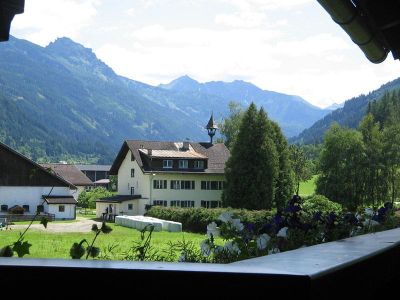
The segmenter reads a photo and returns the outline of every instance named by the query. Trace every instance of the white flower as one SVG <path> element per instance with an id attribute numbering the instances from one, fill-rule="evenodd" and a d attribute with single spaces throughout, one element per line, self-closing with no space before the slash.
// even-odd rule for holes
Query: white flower
<path id="1" fill-rule="evenodd" d="M 269 235 L 264 233 L 264 234 L 261 235 L 257 237 L 256 241 L 257 247 L 260 250 L 264 250 L 266 248 L 269 241 L 271 239 Z"/>
<path id="2" fill-rule="evenodd" d="M 240 219 L 231 219 L 230 222 L 232 224 L 232 228 L 233 227 L 238 231 L 242 231 L 244 229 L 244 225 L 240 222 Z"/>
<path id="3" fill-rule="evenodd" d="M 268 251 L 268 255 L 273 254 L 279 253 L 280 252 L 279 248 L 274 248 Z"/>
<path id="4" fill-rule="evenodd" d="M 230 242 L 225 243 L 224 248 L 225 249 L 232 254 L 240 254 L 241 251 L 240 250 L 237 244 L 233 242 L 229 241 Z"/>
<path id="5" fill-rule="evenodd" d="M 376 221 L 372 220 L 367 220 L 363 222 L 364 227 L 365 226 L 372 227 L 380 225 L 380 223 Z"/>
<path id="6" fill-rule="evenodd" d="M 202 252 L 203 256 L 209 256 L 211 252 L 211 248 L 210 241 L 207 239 L 203 241 L 200 245 L 201 249 L 201 254 Z"/>
<path id="7" fill-rule="evenodd" d="M 277 234 L 277 237 L 280 237 L 287 238 L 287 235 L 288 227 L 285 227 L 281 228 Z"/>
<path id="8" fill-rule="evenodd" d="M 225 212 L 221 214 L 218 218 L 218 220 L 220 220 L 225 223 L 229 222 L 233 219 L 232 218 L 233 213 L 231 212 Z"/>
<path id="9" fill-rule="evenodd" d="M 365 214 L 368 216 L 373 216 L 374 214 L 374 213 L 373 209 L 369 208 L 365 208 Z"/>
<path id="10" fill-rule="evenodd" d="M 214 222 L 213 222 L 207 225 L 207 233 L 208 237 L 212 237 L 211 236 L 212 233 L 213 237 L 217 237 L 220 236 L 220 229 L 218 228 L 216 223 Z"/>

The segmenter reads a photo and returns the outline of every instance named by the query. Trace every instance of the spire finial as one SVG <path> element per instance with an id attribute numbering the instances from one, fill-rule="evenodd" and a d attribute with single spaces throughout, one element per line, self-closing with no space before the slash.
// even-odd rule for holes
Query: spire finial
<path id="1" fill-rule="evenodd" d="M 212 145 L 213 141 L 213 137 L 215 134 L 218 127 L 214 121 L 213 114 L 213 112 L 211 112 L 211 116 L 207 125 L 206 126 L 207 132 L 208 130 L 208 134 L 210 137 L 210 142 Z"/>

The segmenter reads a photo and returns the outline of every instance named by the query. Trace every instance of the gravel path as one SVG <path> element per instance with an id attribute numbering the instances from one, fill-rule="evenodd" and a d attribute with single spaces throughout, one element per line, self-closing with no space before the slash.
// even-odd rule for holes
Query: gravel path
<path id="1" fill-rule="evenodd" d="M 88 219 L 77 217 L 77 221 L 69 223 L 59 223 L 49 222 L 47 225 L 47 230 L 42 224 L 33 224 L 30 229 L 41 230 L 52 232 L 90 232 L 93 224 L 97 224 L 100 228 L 102 222 L 98 222 Z M 16 229 L 20 230 L 25 228 L 29 225 L 10 225 L 11 230 L 16 230 Z"/>

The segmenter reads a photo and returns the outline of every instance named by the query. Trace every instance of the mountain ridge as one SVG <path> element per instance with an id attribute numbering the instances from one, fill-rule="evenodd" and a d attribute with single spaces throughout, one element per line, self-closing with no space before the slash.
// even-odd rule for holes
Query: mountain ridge
<path id="1" fill-rule="evenodd" d="M 188 75 L 185 81 L 193 86 L 183 92 L 178 86 L 170 90 L 160 87 L 156 87 L 118 75 L 90 49 L 68 38 L 59 38 L 45 47 L 11 36 L 9 42 L 0 44 L 0 140 L 18 151 L 39 162 L 65 160 L 94 163 L 111 163 L 124 139 L 171 140 L 179 141 L 188 138 L 194 141 L 208 141 L 208 136 L 204 128 L 213 110 L 215 119 L 220 120 L 228 114 L 228 102 L 235 99 L 245 106 L 254 100 L 258 106 L 264 106 L 270 117 L 281 123 L 285 133 L 298 132 L 312 120 L 319 118 L 320 111 L 316 112 L 294 96 L 283 95 L 277 92 L 270 92 L 266 97 L 266 92 L 247 82 L 238 80 L 232 83 L 212 82 L 207 87 L 212 93 L 208 94 L 195 89 L 196 83 Z M 296 113 L 305 108 L 311 115 Z M 291 122 L 284 123 L 285 118 Z"/>

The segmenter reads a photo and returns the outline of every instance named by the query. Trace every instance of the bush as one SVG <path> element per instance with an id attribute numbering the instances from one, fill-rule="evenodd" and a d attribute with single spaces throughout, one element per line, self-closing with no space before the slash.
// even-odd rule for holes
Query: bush
<path id="1" fill-rule="evenodd" d="M 301 205 L 303 210 L 304 211 L 308 214 L 313 214 L 317 212 L 320 212 L 325 215 L 330 213 L 333 212 L 338 215 L 342 212 L 342 208 L 341 204 L 331 201 L 329 199 L 322 195 L 312 195 L 314 196 L 307 197 Z"/>
<path id="2" fill-rule="evenodd" d="M 212 209 L 202 208 L 190 208 L 168 207 L 154 206 L 144 215 L 148 216 L 182 223 L 183 230 L 198 233 L 205 233 L 206 231 L 207 225 L 216 220 L 223 212 L 230 211 L 245 224 L 253 224 L 255 228 L 259 228 L 277 212 L 273 211 L 262 210 L 256 211 L 252 211 L 244 209 L 216 208 Z"/>
<path id="3" fill-rule="evenodd" d="M 106 189 L 103 187 L 98 187 L 88 191 L 84 191 L 79 195 L 78 200 L 78 206 L 84 208 L 96 209 L 96 203 L 95 201 L 100 198 L 109 197 L 115 195 L 115 192 L 111 192 Z"/>
<path id="4" fill-rule="evenodd" d="M 23 208 L 20 206 L 17 205 L 12 207 L 7 211 L 11 214 L 17 214 L 21 215 L 24 214 L 24 210 L 25 212 L 24 208 Z"/>

